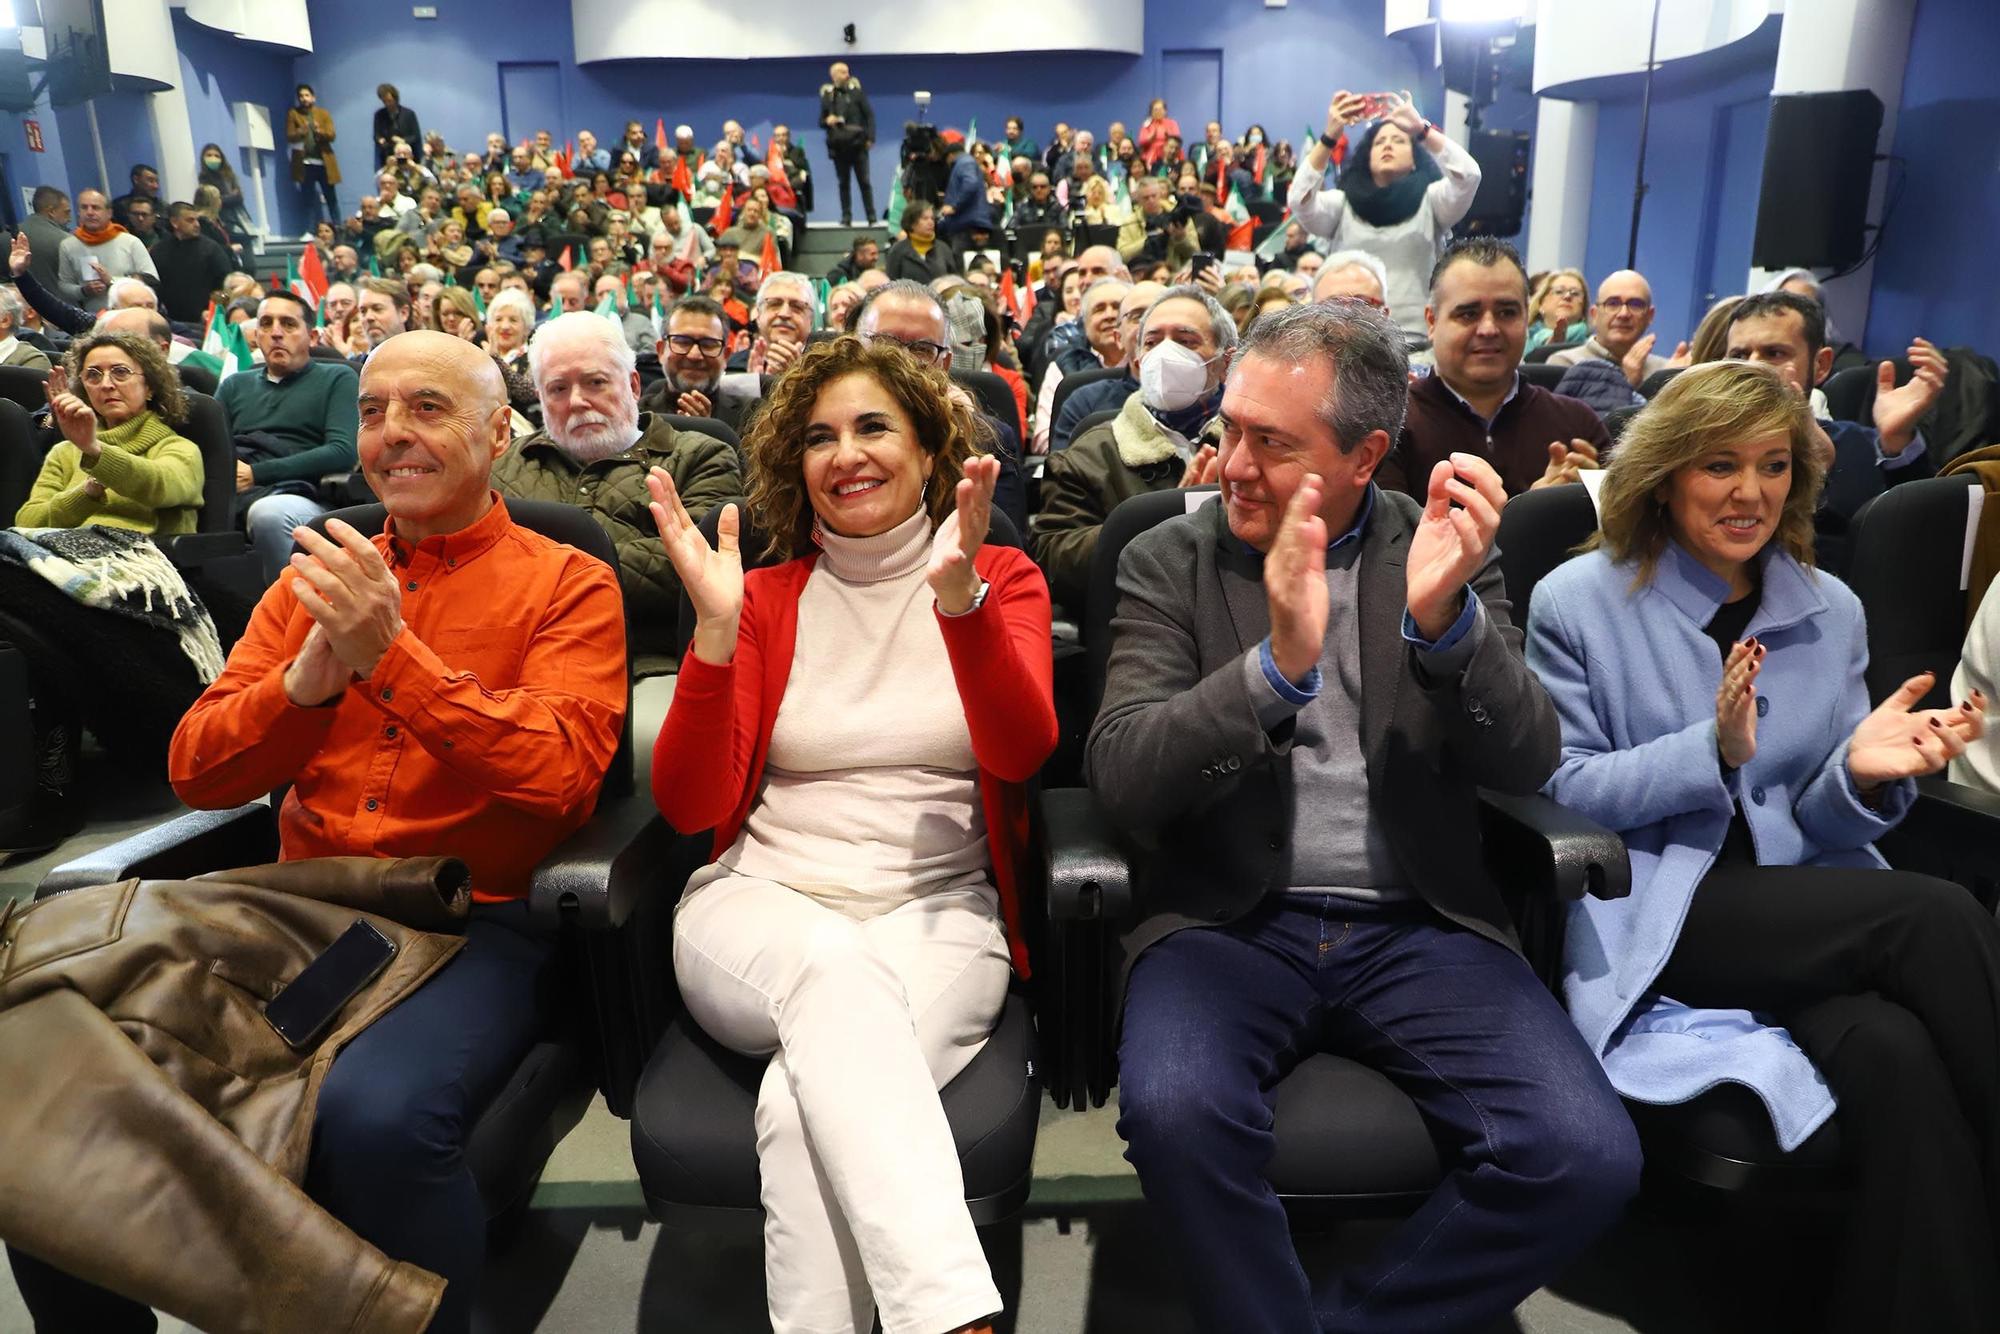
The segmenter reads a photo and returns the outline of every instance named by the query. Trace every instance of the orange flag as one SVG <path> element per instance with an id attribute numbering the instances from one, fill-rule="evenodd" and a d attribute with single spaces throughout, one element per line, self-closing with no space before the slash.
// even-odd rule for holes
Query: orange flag
<path id="1" fill-rule="evenodd" d="M 718 236 L 729 227 L 733 212 L 732 191 L 730 185 L 725 182 L 720 201 L 710 221 L 710 229 L 713 234 Z"/>
<path id="2" fill-rule="evenodd" d="M 760 264 L 765 277 L 782 268 L 775 240 L 775 234 L 767 228 L 760 254 Z"/>
<path id="3" fill-rule="evenodd" d="M 566 245 L 558 261 L 559 268 L 566 273 L 573 269 L 573 260 L 572 247 Z"/>
<path id="4" fill-rule="evenodd" d="M 684 158 L 676 152 L 672 169 L 671 184 L 684 200 L 693 195 L 693 184 L 691 174 Z"/>
<path id="5" fill-rule="evenodd" d="M 663 118 L 656 118 L 656 127 L 654 143 L 657 154 L 663 158 L 669 153 L 669 141 L 664 126 Z"/>

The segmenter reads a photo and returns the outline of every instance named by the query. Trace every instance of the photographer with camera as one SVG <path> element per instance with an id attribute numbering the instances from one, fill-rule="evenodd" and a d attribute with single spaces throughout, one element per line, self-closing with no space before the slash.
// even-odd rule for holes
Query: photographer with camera
<path id="1" fill-rule="evenodd" d="M 820 121 L 826 131 L 828 152 L 835 165 L 841 208 L 841 225 L 852 226 L 850 180 L 858 177 L 866 225 L 873 226 L 875 219 L 867 153 L 875 141 L 875 116 L 870 101 L 844 61 L 835 61 L 829 69 L 829 82 L 820 88 Z"/>

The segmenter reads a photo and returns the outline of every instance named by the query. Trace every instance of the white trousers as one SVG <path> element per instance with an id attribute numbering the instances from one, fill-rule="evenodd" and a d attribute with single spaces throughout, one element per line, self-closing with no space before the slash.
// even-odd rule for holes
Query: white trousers
<path id="1" fill-rule="evenodd" d="M 1002 1306 L 967 1209 L 959 1160 L 937 1092 L 968 1064 L 986 1041 L 1005 999 L 1012 969 L 995 898 L 985 887 L 933 892 L 871 917 L 856 918 L 778 883 L 731 874 L 713 865 L 694 876 L 676 911 L 674 962 L 688 1013 L 718 1042 L 749 1055 L 771 1055 L 759 1092 L 756 1116 L 770 1319 L 775 1334 L 870 1334 L 878 1303 L 884 1334 L 938 1334 L 995 1314 Z"/>

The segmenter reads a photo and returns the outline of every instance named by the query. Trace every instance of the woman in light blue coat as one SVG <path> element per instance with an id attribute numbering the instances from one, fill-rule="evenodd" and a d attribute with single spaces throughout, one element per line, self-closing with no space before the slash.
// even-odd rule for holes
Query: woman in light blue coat
<path id="1" fill-rule="evenodd" d="M 1629 425 L 1602 486 L 1596 548 L 1545 577 L 1532 598 L 1526 653 L 1562 718 L 1563 758 L 1546 791 L 1559 802 L 1624 835 L 1634 878 L 1629 899 L 1578 903 L 1568 923 L 1565 990 L 1571 1013 L 1622 1095 L 1647 1104 L 1683 1103 L 1726 1080 L 1749 1086 L 1768 1108 L 1781 1147 L 1793 1151 L 1832 1117 L 1857 1181 L 1846 1258 L 1836 1273 L 1830 1327 L 1860 1331 L 2000 1330 L 1995 1226 L 2000 1200 L 2000 925 L 1957 885 L 1887 869 L 1870 842 L 1895 824 L 1914 798 L 1914 777 L 1937 772 L 1983 732 L 1983 698 L 1942 710 L 1914 710 L 1932 680 L 1918 676 L 1871 711 L 1864 686 L 1866 632 L 1860 603 L 1838 579 L 1813 571 L 1813 516 L 1827 458 L 1804 401 L 1765 368 L 1725 361 L 1686 371 Z"/>

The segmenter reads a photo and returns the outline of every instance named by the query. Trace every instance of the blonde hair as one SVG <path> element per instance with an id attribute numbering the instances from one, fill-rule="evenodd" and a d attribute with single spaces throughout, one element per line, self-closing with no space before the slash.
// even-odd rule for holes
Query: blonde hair
<path id="1" fill-rule="evenodd" d="M 1573 268 L 1564 268 L 1545 273 L 1535 285 L 1526 310 L 1527 321 L 1531 325 L 1541 317 L 1541 307 L 1550 289 L 1557 280 L 1565 277 L 1574 279 L 1583 293 L 1584 307 L 1578 318 L 1583 319 L 1587 314 L 1591 299 L 1590 286 L 1581 271 Z"/>
<path id="2" fill-rule="evenodd" d="M 1721 448 L 1783 434 L 1791 447 L 1791 484 L 1772 541 L 1806 567 L 1814 564 L 1814 516 L 1828 465 L 1815 446 L 1814 429 L 1807 401 L 1771 368 L 1743 362 L 1723 361 L 1692 367 L 1674 378 L 1628 425 L 1608 466 L 1598 500 L 1599 529 L 1579 550 L 1602 546 L 1615 562 L 1637 561 L 1636 587 L 1650 582 L 1673 531 L 1663 494 L 1676 474 Z"/>
<path id="3" fill-rule="evenodd" d="M 1700 364 L 1722 360 L 1727 354 L 1729 332 L 1737 308 L 1746 298 L 1741 294 L 1724 297 L 1715 302 L 1700 323 L 1690 342 L 1691 364 Z"/>

